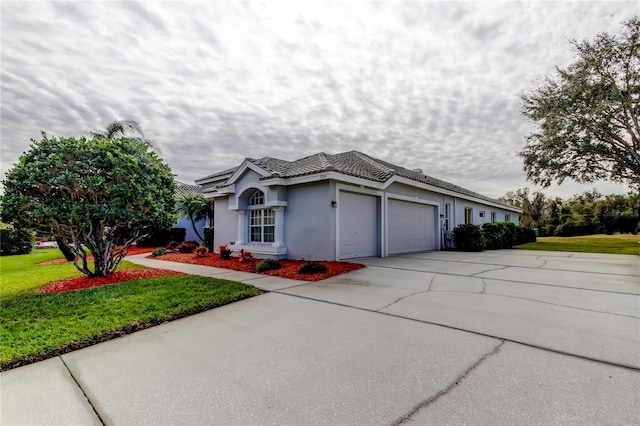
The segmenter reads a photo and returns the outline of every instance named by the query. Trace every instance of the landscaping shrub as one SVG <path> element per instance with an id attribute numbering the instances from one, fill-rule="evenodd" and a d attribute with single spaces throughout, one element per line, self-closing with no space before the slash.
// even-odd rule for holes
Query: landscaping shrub
<path id="1" fill-rule="evenodd" d="M 151 255 L 153 257 L 155 257 L 163 255 L 167 253 L 167 250 L 163 247 L 159 247 L 154 250 Z"/>
<path id="2" fill-rule="evenodd" d="M 268 259 L 264 259 L 257 263 L 256 268 L 256 272 L 263 272 L 272 270 L 276 270 L 281 268 L 281 265 L 279 261 L 275 259 L 271 258 L 266 258 Z"/>
<path id="3" fill-rule="evenodd" d="M 219 255 L 222 260 L 229 260 L 231 257 L 232 250 L 230 249 L 228 249 L 227 245 L 220 245 L 218 249 L 219 249 Z"/>
<path id="4" fill-rule="evenodd" d="M 204 242 L 203 243 L 207 248 L 209 252 L 213 252 L 214 250 L 214 227 L 203 227 L 204 238 Z"/>
<path id="5" fill-rule="evenodd" d="M 555 234 L 556 226 L 557 225 L 549 224 L 543 226 L 539 228 L 540 235 L 541 237 L 552 236 Z"/>
<path id="6" fill-rule="evenodd" d="M 486 239 L 480 227 L 481 226 L 470 224 L 463 224 L 454 228 L 453 233 L 454 244 L 455 244 L 457 250 L 466 251 L 480 251 L 486 247 Z"/>
<path id="7" fill-rule="evenodd" d="M 525 244 L 527 243 L 536 242 L 536 238 L 535 231 L 533 228 L 526 227 L 521 225 L 518 229 L 518 236 L 517 241 L 515 245 Z"/>
<path id="8" fill-rule="evenodd" d="M 511 248 L 515 245 L 517 245 L 518 237 L 519 233 L 518 226 L 511 222 L 503 222 L 505 226 L 503 248 Z"/>
<path id="9" fill-rule="evenodd" d="M 504 223 L 493 222 L 491 223 L 486 223 L 482 225 L 482 232 L 485 237 L 486 241 L 486 248 L 494 250 L 503 248 L 505 240 L 505 227 Z"/>
<path id="10" fill-rule="evenodd" d="M 253 259 L 254 256 L 253 256 L 252 252 L 248 251 L 249 250 L 240 249 L 240 262 L 246 262 L 252 259 Z"/>
<path id="11" fill-rule="evenodd" d="M 186 235 L 186 228 L 171 228 L 166 230 L 158 230 L 153 232 L 145 237 L 138 240 L 137 245 L 143 247 L 156 247 L 165 246 L 171 242 L 176 242 L 180 243 L 185 241 Z"/>
<path id="12" fill-rule="evenodd" d="M 177 248 L 181 243 L 180 242 L 172 241 L 163 247 L 167 250 L 170 251 L 176 250 Z"/>
<path id="13" fill-rule="evenodd" d="M 177 250 L 181 253 L 193 253 L 199 245 L 200 244 L 195 241 L 186 241 L 177 246 Z"/>
<path id="14" fill-rule="evenodd" d="M 298 272 L 302 274 L 327 273 L 327 266 L 324 264 L 317 262 L 308 262 L 303 265 L 300 268 Z"/>
<path id="15" fill-rule="evenodd" d="M 195 254 L 200 257 L 206 257 L 208 250 L 206 246 L 201 244 L 195 250 Z"/>
<path id="16" fill-rule="evenodd" d="M 27 254 L 31 252 L 35 242 L 35 238 L 32 232 L 24 229 L 0 229 L 0 256 Z"/>

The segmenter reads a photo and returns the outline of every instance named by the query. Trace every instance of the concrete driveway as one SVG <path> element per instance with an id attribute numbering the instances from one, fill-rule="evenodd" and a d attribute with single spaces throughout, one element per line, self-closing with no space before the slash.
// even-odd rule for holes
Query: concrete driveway
<path id="1" fill-rule="evenodd" d="M 317 283 L 303 283 L 256 275 L 135 258 L 140 263 L 248 282 L 270 292 L 263 295 L 1 374 L 1 424 L 382 424 L 639 424 L 640 404 L 640 257 L 505 250 L 481 253 L 435 252 L 381 259 L 364 259 L 367 268 Z"/>

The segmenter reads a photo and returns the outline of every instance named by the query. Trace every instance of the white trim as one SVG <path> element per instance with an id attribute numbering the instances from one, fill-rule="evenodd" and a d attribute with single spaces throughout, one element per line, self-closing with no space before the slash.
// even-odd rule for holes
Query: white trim
<path id="1" fill-rule="evenodd" d="M 277 200 L 273 201 L 269 201 L 265 202 L 264 206 L 267 208 L 282 207 L 287 207 L 288 205 L 289 204 L 285 201 Z"/>
<path id="2" fill-rule="evenodd" d="M 250 189 L 256 189 L 261 191 L 264 195 L 266 200 L 267 194 L 267 189 L 257 182 L 251 182 L 244 185 L 239 191 L 235 192 L 233 197 L 229 197 L 229 203 L 228 210 L 239 210 L 238 205 L 238 201 L 240 196 Z"/>
<path id="3" fill-rule="evenodd" d="M 248 169 L 252 170 L 261 176 L 264 177 L 270 176 L 270 173 L 265 170 L 246 160 L 245 160 L 234 173 L 230 176 L 228 183 L 231 184 L 235 183 Z"/>
<path id="4" fill-rule="evenodd" d="M 396 182 L 417 188 L 433 192 L 440 195 L 445 195 L 494 207 L 505 210 L 521 213 L 521 209 L 513 206 L 504 205 L 443 188 L 395 175 L 384 182 L 377 182 L 362 178 L 346 175 L 338 172 L 328 171 L 328 172 L 290 178 L 271 178 L 260 181 L 265 186 L 275 186 L 273 185 L 285 186 L 327 180 L 331 180 L 365 187 L 380 191 L 384 191 L 391 185 Z"/>

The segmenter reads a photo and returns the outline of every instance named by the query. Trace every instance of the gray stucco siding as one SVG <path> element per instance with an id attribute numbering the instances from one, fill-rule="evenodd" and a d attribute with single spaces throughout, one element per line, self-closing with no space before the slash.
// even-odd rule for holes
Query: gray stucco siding
<path id="1" fill-rule="evenodd" d="M 505 215 L 510 215 L 510 221 L 516 224 L 520 223 L 518 220 L 519 218 L 518 213 L 488 205 L 477 203 L 462 199 L 456 199 L 456 210 L 455 214 L 456 218 L 456 224 L 465 224 L 465 208 L 471 208 L 472 210 L 473 224 L 478 225 L 491 222 L 491 212 L 496 212 L 496 222 L 501 222 L 505 221 Z M 480 217 L 480 212 L 484 212 L 484 217 Z"/>
<path id="2" fill-rule="evenodd" d="M 287 205 L 284 216 L 285 220 L 285 242 L 288 252 L 287 257 L 291 259 L 324 260 L 331 260 L 336 258 L 336 209 L 330 205 L 334 199 L 335 185 L 328 181 L 287 187 Z"/>
<path id="3" fill-rule="evenodd" d="M 185 241 L 195 241 L 200 242 L 200 239 L 195 232 L 188 216 L 184 216 L 178 220 L 176 224 L 173 225 L 173 228 L 185 228 L 186 230 Z M 200 235 L 204 237 L 203 229 L 206 225 L 206 219 L 204 219 L 195 222 L 195 226 Z"/>
<path id="4" fill-rule="evenodd" d="M 228 210 L 229 204 L 227 197 L 215 199 L 214 226 L 214 247 L 216 251 L 219 245 L 229 245 L 230 242 L 237 240 L 237 212 Z"/>

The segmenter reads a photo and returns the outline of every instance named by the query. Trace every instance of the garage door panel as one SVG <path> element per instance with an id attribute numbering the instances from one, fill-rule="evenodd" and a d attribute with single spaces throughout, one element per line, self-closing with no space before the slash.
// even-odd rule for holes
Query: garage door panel
<path id="1" fill-rule="evenodd" d="M 378 241 L 377 198 L 373 196 L 346 192 L 341 192 L 339 205 L 340 225 L 340 235 L 339 258 L 344 259 L 351 258 L 377 256 L 378 252 Z"/>
<path id="2" fill-rule="evenodd" d="M 433 250 L 435 249 L 435 210 L 434 206 L 405 201 L 389 199 L 387 212 L 388 220 L 388 254 L 395 254 Z"/>

